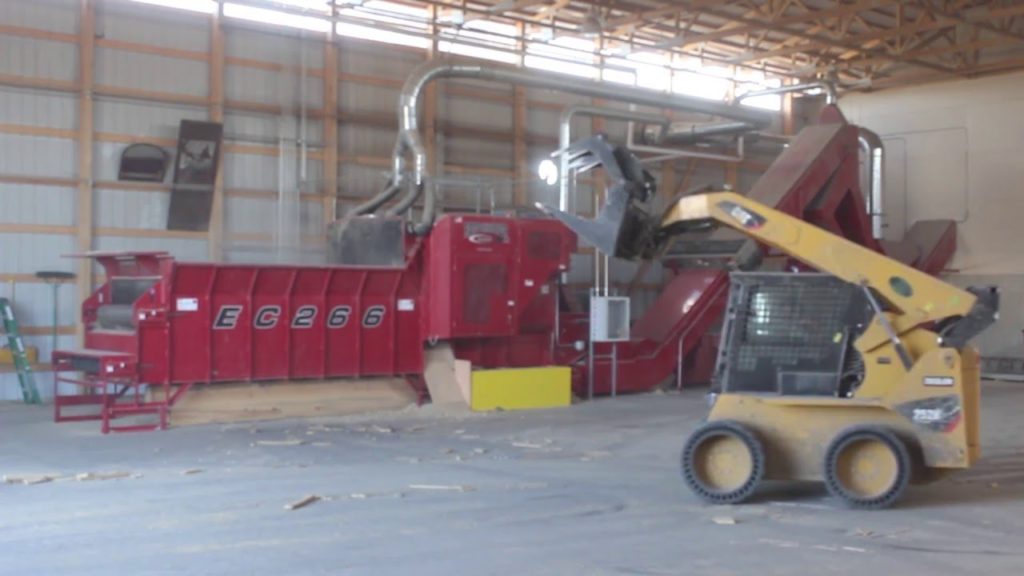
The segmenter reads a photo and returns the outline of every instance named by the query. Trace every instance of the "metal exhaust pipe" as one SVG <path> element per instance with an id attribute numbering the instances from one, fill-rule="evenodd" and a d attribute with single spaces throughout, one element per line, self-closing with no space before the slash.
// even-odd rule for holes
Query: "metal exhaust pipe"
<path id="1" fill-rule="evenodd" d="M 872 234 L 875 239 L 883 239 L 884 213 L 883 207 L 884 195 L 884 146 L 878 134 L 868 129 L 861 127 L 859 129 L 858 141 L 868 167 L 868 192 L 865 196 L 866 209 L 871 221 Z"/>

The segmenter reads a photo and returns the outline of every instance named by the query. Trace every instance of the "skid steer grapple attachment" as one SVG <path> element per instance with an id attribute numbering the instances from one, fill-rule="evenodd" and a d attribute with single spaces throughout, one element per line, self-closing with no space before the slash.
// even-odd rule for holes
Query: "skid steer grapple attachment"
<path id="1" fill-rule="evenodd" d="M 580 237 L 602 252 L 617 258 L 633 259 L 650 257 L 658 250 L 658 220 L 650 215 L 644 206 L 655 195 L 656 187 L 653 177 L 645 171 L 638 159 L 623 147 L 611 144 L 604 135 L 596 135 L 573 144 L 561 153 L 568 155 L 568 166 L 579 174 L 600 166 L 604 168 L 607 177 L 610 182 L 604 203 L 596 219 L 587 219 L 544 206 L 539 207 L 563 222 Z"/>

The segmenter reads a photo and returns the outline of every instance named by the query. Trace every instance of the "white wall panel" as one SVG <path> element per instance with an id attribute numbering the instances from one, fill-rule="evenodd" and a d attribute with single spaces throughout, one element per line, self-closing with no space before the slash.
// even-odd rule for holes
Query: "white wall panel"
<path id="1" fill-rule="evenodd" d="M 327 264 L 326 250 L 319 246 L 278 247 L 270 243 L 237 242 L 229 245 L 225 251 L 225 261 L 236 263 L 259 264 L 290 264 L 323 265 Z"/>
<path id="2" fill-rule="evenodd" d="M 226 204 L 226 229 L 230 234 L 245 233 L 252 233 L 273 234 L 276 228 L 278 210 L 277 209 L 277 201 L 243 197 L 228 197 Z"/>
<path id="3" fill-rule="evenodd" d="M 339 129 L 339 149 L 344 154 L 373 156 L 390 158 L 393 150 L 397 134 L 395 130 L 378 128 L 366 126 L 357 126 L 343 123 Z"/>
<path id="4" fill-rule="evenodd" d="M 303 234 L 312 236 L 324 233 L 323 218 L 323 205 L 319 202 L 309 202 L 303 201 L 300 206 L 300 215 Z"/>
<path id="5" fill-rule="evenodd" d="M 96 225 L 100 227 L 154 229 L 162 230 L 166 228 L 170 198 L 170 194 L 166 192 L 111 189 L 103 189 L 96 192 L 94 211 Z"/>
<path id="6" fill-rule="evenodd" d="M 59 80 L 74 81 L 76 76 L 77 52 L 74 44 L 7 35 L 0 35 L 0 73 Z"/>
<path id="7" fill-rule="evenodd" d="M 70 188 L 16 184 L 0 183 L 0 222 L 24 224 L 60 225 L 67 226 L 73 225 L 75 191 Z"/>
<path id="8" fill-rule="evenodd" d="M 80 3 L 74 0 L 43 0 L 23 1 L 5 0 L 0 3 L 0 22 L 11 25 L 34 28 L 63 33 L 77 33 L 77 19 Z"/>
<path id="9" fill-rule="evenodd" d="M 372 167 L 344 163 L 339 166 L 339 182 L 340 194 L 347 197 L 368 198 L 383 189 L 391 172 L 384 168 Z"/>
<path id="10" fill-rule="evenodd" d="M 180 121 L 185 119 L 194 120 L 207 120 L 208 113 L 205 107 L 101 98 L 96 101 L 94 111 L 94 122 L 96 131 L 160 138 L 177 138 Z"/>
<path id="11" fill-rule="evenodd" d="M 225 138 L 230 141 L 255 142 L 260 142 L 275 146 L 279 135 L 279 117 L 264 114 L 228 111 L 225 115 Z"/>
<path id="12" fill-rule="evenodd" d="M 208 253 L 205 239 L 156 238 L 142 237 L 129 237 L 97 236 L 94 245 L 96 250 L 125 251 L 165 251 L 182 261 L 204 261 L 208 259 Z"/>
<path id="13" fill-rule="evenodd" d="M 145 90 L 197 96 L 207 96 L 209 89 L 209 76 L 208 67 L 205 62 L 97 47 L 95 69 L 97 84 Z"/>
<path id="14" fill-rule="evenodd" d="M 261 199 L 245 197 L 227 197 L 226 228 L 228 234 L 263 234 L 276 238 L 278 222 L 279 204 L 275 199 Z M 294 212 L 286 209 L 285 213 L 294 213 L 299 217 L 295 227 L 305 236 L 314 236 L 323 232 L 322 212 L 321 203 L 302 200 L 299 205 L 299 209 Z"/>
<path id="15" fill-rule="evenodd" d="M 13 292 L 13 298 L 15 313 L 20 326 L 48 327 L 53 325 L 53 294 L 51 285 L 39 283 L 18 283 Z M 58 325 L 68 325 L 74 323 L 77 319 L 77 312 L 73 301 L 75 286 L 70 284 L 58 284 Z M 11 300 L 12 292 L 8 283 L 1 283 L 0 288 L 0 295 Z M 48 359 L 48 354 L 43 356 L 44 361 Z M 3 344 L 7 345 L 5 337 Z"/>
<path id="16" fill-rule="evenodd" d="M 400 90 L 396 88 L 373 86 L 352 82 L 341 82 L 339 90 L 339 103 L 341 110 L 355 114 L 360 113 L 365 113 L 394 118 L 397 126 L 397 106 Z"/>
<path id="17" fill-rule="evenodd" d="M 465 126 L 507 131 L 511 137 L 513 125 L 513 116 L 511 108 L 504 103 L 489 100 L 471 99 L 460 97 L 447 97 L 440 100 L 439 117 L 459 126 Z"/>
<path id="18" fill-rule="evenodd" d="M 278 190 L 278 161 L 276 157 L 247 154 L 226 153 L 225 160 L 224 184 L 226 188 L 245 188 L 263 190 Z"/>
<path id="19" fill-rule="evenodd" d="M 76 127 L 77 98 L 71 94 L 39 92 L 14 88 L 0 88 L 0 123 L 5 123 L 68 129 L 72 129 Z"/>
<path id="20" fill-rule="evenodd" d="M 488 140 L 481 140 L 470 138 L 446 138 L 444 144 L 445 163 L 480 167 L 495 168 L 511 170 L 514 165 L 514 153 L 512 143 Z"/>
<path id="21" fill-rule="evenodd" d="M 404 81 L 416 66 L 424 62 L 426 57 L 424 52 L 405 51 L 400 49 L 392 49 L 384 44 L 368 42 L 359 42 L 342 40 L 339 44 L 339 66 L 342 71 L 347 73 L 389 78 Z"/>
<path id="22" fill-rule="evenodd" d="M 46 177 L 71 178 L 75 176 L 77 169 L 75 152 L 76 146 L 73 141 L 66 139 L 4 134 L 0 134 L 0 173 Z"/>
<path id="23" fill-rule="evenodd" d="M 22 234 L 0 233 L 0 244 L 3 248 L 3 258 L 0 258 L 0 272 L 8 273 L 31 274 L 41 270 L 59 270 L 71 272 L 75 268 L 74 261 L 61 256 L 75 252 L 75 241 L 71 235 L 46 234 Z"/>
<path id="24" fill-rule="evenodd" d="M 236 100 L 257 102 L 282 106 L 286 110 L 290 110 L 297 115 L 300 105 L 300 75 L 298 71 L 292 73 L 237 66 L 228 66 L 225 73 L 226 98 Z M 320 78 L 307 76 L 305 83 L 306 97 L 306 104 L 309 109 L 322 107 L 322 82 Z"/>
<path id="25" fill-rule="evenodd" d="M 231 26 L 225 34 L 226 54 L 230 57 L 237 57 L 271 62 L 287 66 L 300 66 L 302 57 L 299 51 L 300 45 L 297 31 L 279 28 L 278 33 L 268 33 Z M 305 62 L 309 68 L 320 68 L 323 64 L 323 50 L 321 44 L 311 41 L 305 43 Z M 322 37 L 320 35 L 310 34 L 309 39 Z"/>
<path id="26" fill-rule="evenodd" d="M 206 18 L 196 18 L 190 19 L 191 24 L 177 23 L 173 26 L 173 33 L 168 33 L 168 21 L 104 10 L 97 13 L 97 31 L 106 38 L 168 48 L 204 52 L 209 50 L 209 28 L 205 24 Z"/>

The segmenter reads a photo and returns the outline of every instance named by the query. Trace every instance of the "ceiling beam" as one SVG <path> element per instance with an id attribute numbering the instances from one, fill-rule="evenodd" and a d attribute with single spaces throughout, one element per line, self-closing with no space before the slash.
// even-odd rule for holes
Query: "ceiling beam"
<path id="1" fill-rule="evenodd" d="M 846 40 L 852 43 L 860 45 L 848 51 L 851 56 L 843 55 L 847 59 L 854 55 L 862 53 L 875 46 L 881 41 L 912 36 L 922 32 L 953 27 L 956 23 L 945 21 L 930 20 L 926 22 L 920 22 L 905 25 L 901 28 L 895 28 L 885 29 L 870 33 L 851 36 Z M 740 63 L 758 60 L 829 47 L 837 47 L 835 43 L 825 39 L 808 41 L 801 44 L 747 54 L 735 60 L 736 63 Z M 869 43 L 875 43 L 871 46 L 864 46 Z"/>
<path id="2" fill-rule="evenodd" d="M 685 48 L 727 37 L 763 30 L 776 31 L 786 33 L 792 33 L 786 26 L 818 20 L 847 16 L 860 12 L 877 8 L 884 5 L 895 3 L 895 0 L 862 0 L 853 4 L 844 4 L 834 8 L 821 10 L 816 10 L 777 19 L 757 21 L 752 19 L 747 15 L 731 17 L 732 21 L 715 31 L 686 38 L 680 47 Z"/>
<path id="3" fill-rule="evenodd" d="M 844 48 L 848 50 L 859 50 L 859 46 L 852 43 L 824 37 L 785 26 L 776 26 L 779 32 L 801 37 L 811 41 L 826 42 L 838 48 Z M 909 59 L 894 57 L 894 59 L 919 67 L 954 75 L 956 71 L 947 67 L 918 59 Z M 705 9 L 707 13 L 724 19 L 733 20 L 746 24 L 756 24 L 757 22 L 716 9 Z"/>
<path id="4" fill-rule="evenodd" d="M 626 33 L 640 25 L 680 13 L 698 11 L 705 7 L 721 5 L 723 0 L 697 0 L 689 2 L 669 2 L 669 6 L 636 13 L 632 15 L 608 21 L 605 27 L 609 35 L 616 35 Z"/>

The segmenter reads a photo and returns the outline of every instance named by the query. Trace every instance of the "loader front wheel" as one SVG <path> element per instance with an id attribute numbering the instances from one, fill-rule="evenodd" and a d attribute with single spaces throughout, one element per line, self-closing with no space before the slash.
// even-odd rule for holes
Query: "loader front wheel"
<path id="1" fill-rule="evenodd" d="M 909 482 L 913 468 L 910 454 L 904 442 L 890 430 L 877 426 L 858 426 L 839 433 L 830 444 L 827 450 L 824 465 L 824 476 L 826 485 L 830 493 L 841 499 L 850 507 L 862 509 L 878 509 L 890 506 L 901 496 Z"/>
<path id="2" fill-rule="evenodd" d="M 735 421 L 712 421 L 700 427 L 690 436 L 684 446 L 681 461 L 683 479 L 689 488 L 698 496 L 709 503 L 720 504 L 738 503 L 746 499 L 753 493 L 764 476 L 765 458 L 763 446 L 755 434 L 749 429 Z"/>

